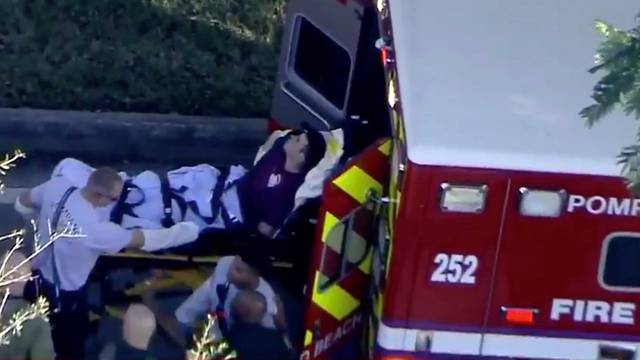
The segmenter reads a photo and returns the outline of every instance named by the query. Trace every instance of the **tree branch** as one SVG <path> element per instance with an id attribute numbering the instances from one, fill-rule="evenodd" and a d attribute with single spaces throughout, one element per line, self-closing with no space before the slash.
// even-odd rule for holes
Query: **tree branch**
<path id="1" fill-rule="evenodd" d="M 10 233 L 5 235 L 0 236 L 0 242 L 5 240 L 12 239 L 18 237 L 20 237 L 24 235 L 24 230 L 15 230 Z"/>
<path id="2" fill-rule="evenodd" d="M 3 176 L 7 175 L 8 170 L 15 166 L 17 160 L 22 158 L 26 158 L 26 154 L 19 150 L 15 150 L 13 155 L 5 154 L 4 160 L 0 161 L 0 175 Z M 4 184 L 0 179 L 0 194 L 4 189 Z"/>

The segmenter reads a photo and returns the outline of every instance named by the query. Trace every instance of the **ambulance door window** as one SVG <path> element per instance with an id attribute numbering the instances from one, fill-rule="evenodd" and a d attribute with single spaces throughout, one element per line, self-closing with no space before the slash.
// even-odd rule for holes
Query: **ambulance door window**
<path id="1" fill-rule="evenodd" d="M 293 49 L 293 55 L 290 59 L 290 65 L 297 76 L 315 91 L 323 97 L 335 108 L 341 110 L 345 109 L 346 97 L 351 71 L 351 59 L 349 53 L 344 48 L 304 17 L 300 16 L 297 19 L 297 40 Z"/>
<path id="2" fill-rule="evenodd" d="M 322 254 L 322 258 L 320 270 L 321 277 L 319 283 L 319 288 L 324 289 L 339 279 L 342 267 L 342 254 L 345 241 L 347 226 L 344 220 L 337 223 L 333 227 L 329 232 L 325 240 Z"/>
<path id="3" fill-rule="evenodd" d="M 344 277 L 353 271 L 365 258 L 369 245 L 369 241 L 374 219 L 374 212 L 365 207 L 362 207 L 357 209 L 354 215 L 350 220 L 349 229 L 347 233 L 343 258 L 342 276 Z"/>
<path id="4" fill-rule="evenodd" d="M 369 249 L 369 241 L 370 235 L 375 225 L 375 217 L 373 211 L 365 207 L 361 207 L 334 226 L 330 231 L 326 239 L 322 255 L 321 272 L 322 275 L 319 284 L 319 290 L 325 289 L 332 284 L 347 276 L 360 265 L 365 258 Z"/>
<path id="5" fill-rule="evenodd" d="M 612 290 L 625 291 L 640 291 L 640 234 L 628 233 L 617 233 L 611 235 L 605 239 L 601 261 L 599 275 L 601 285 L 606 288 Z"/>

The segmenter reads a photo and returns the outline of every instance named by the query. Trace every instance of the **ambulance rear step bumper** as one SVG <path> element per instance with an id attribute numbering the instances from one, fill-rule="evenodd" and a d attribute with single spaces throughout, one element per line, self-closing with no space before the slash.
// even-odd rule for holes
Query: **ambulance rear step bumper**
<path id="1" fill-rule="evenodd" d="M 404 355 L 408 359 L 437 359 L 443 357 L 449 359 L 453 357 L 463 359 L 506 359 L 510 358 L 546 360 L 550 359 L 595 360 L 640 360 L 640 340 L 612 340 L 547 336 L 490 333 L 397 328 L 387 326 L 381 323 L 378 330 L 377 339 L 377 347 L 382 354 L 403 355 L 397 358 L 402 360 Z"/>

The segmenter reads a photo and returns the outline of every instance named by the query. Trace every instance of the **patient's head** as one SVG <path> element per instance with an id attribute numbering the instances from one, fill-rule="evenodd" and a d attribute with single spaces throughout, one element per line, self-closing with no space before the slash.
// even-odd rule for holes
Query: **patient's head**
<path id="1" fill-rule="evenodd" d="M 288 161 L 294 162 L 303 172 L 307 172 L 318 164 L 319 162 L 324 156 L 326 149 L 326 144 L 322 135 L 317 131 L 309 129 L 307 130 L 294 131 L 289 134 L 285 143 L 284 144 L 284 150 Z"/>

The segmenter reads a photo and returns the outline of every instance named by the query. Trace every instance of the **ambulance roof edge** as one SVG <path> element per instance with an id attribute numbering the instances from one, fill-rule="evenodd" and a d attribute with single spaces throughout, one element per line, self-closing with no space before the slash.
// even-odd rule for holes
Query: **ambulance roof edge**
<path id="1" fill-rule="evenodd" d="M 623 146 L 634 144 L 637 123 L 620 112 L 614 112 L 590 129 L 578 115 L 582 108 L 593 103 L 588 95 L 601 74 L 593 75 L 586 71 L 593 66 L 594 55 L 603 38 L 595 31 L 594 20 L 603 19 L 622 29 L 631 29 L 638 8 L 635 0 L 621 0 L 614 3 L 595 0 L 581 0 L 578 12 L 574 1 L 543 0 L 532 2 L 512 2 L 499 0 L 442 2 L 419 0 L 389 0 L 401 106 L 407 137 L 407 152 L 410 160 L 416 164 L 462 166 L 620 176 L 616 157 Z"/>
<path id="2" fill-rule="evenodd" d="M 622 167 L 616 164 L 615 159 L 609 159 L 602 156 L 589 158 L 583 157 L 546 153 L 518 152 L 508 151 L 484 150 L 453 148 L 439 148 L 419 145 L 412 149 L 411 156 L 412 162 L 422 165 L 441 166 L 448 166 L 491 169 L 540 172 L 567 174 L 572 174 L 606 176 L 622 176 Z"/>

